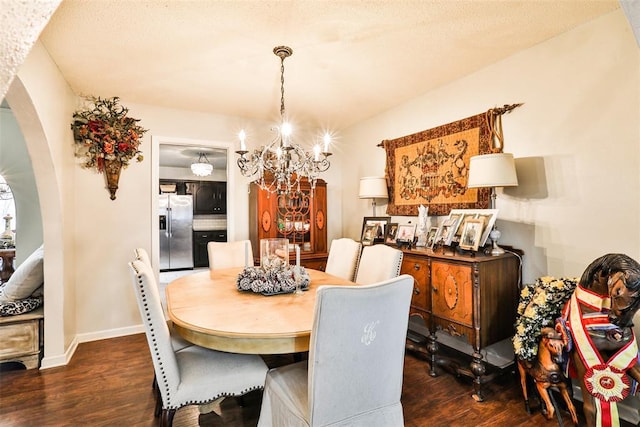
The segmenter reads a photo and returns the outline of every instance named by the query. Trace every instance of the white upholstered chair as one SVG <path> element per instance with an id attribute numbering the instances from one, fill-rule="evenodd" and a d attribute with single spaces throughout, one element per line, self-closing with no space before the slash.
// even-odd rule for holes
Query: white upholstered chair
<path id="1" fill-rule="evenodd" d="M 362 247 L 361 243 L 348 238 L 341 238 L 332 240 L 326 265 L 325 272 L 332 275 L 343 278 L 347 280 L 353 281 L 356 271 Z"/>
<path id="2" fill-rule="evenodd" d="M 241 240 L 240 241 L 224 242 L 209 242 L 207 245 L 209 264 L 210 269 L 219 269 L 237 267 L 254 266 L 251 240 Z"/>
<path id="3" fill-rule="evenodd" d="M 384 427 L 403 426 L 403 410 L 400 402 L 403 378 L 404 352 L 409 310 L 413 287 L 413 278 L 407 274 L 383 282 L 362 286 L 322 286 L 318 288 L 308 361 L 271 369 L 267 375 L 258 427 L 337 426 L 351 426 Z"/>
<path id="4" fill-rule="evenodd" d="M 176 332 L 173 329 L 171 321 L 167 321 L 169 327 L 171 339 L 172 346 L 176 352 L 189 346 L 194 345 L 183 338 Z M 145 249 L 141 248 L 135 248 L 134 252 L 136 260 L 143 262 L 152 272 L 152 265 L 148 253 Z M 165 311 L 163 306 L 163 308 L 163 314 Z"/>
<path id="5" fill-rule="evenodd" d="M 234 354 L 206 349 L 195 345 L 176 351 L 172 347 L 169 331 L 159 297 L 159 293 L 154 274 L 148 266 L 138 259 L 129 263 L 134 288 L 144 327 L 157 379 L 157 385 L 162 404 L 161 426 L 171 426 L 176 410 L 186 405 L 200 405 L 210 403 L 221 397 L 230 396 L 241 396 L 249 392 L 263 387 L 267 370 L 265 363 L 258 355 Z"/>
<path id="6" fill-rule="evenodd" d="M 398 276 L 400 272 L 403 256 L 402 250 L 381 244 L 370 246 L 364 246 L 359 262 L 355 282 L 359 284 L 368 284 L 380 282 Z"/>

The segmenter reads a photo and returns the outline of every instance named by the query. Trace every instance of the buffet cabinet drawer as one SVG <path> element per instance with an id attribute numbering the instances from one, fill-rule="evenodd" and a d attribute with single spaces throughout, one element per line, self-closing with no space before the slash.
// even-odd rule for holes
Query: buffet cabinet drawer
<path id="1" fill-rule="evenodd" d="M 411 305 L 415 308 L 426 311 L 429 311 L 431 301 L 429 289 L 429 262 L 423 257 L 416 256 L 409 254 L 404 254 L 401 270 L 401 274 L 410 274 L 414 279 L 414 287 Z"/>

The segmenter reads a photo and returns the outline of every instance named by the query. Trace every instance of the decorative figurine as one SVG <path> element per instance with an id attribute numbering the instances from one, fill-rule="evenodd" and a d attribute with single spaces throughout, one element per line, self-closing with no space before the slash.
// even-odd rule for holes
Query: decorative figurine
<path id="1" fill-rule="evenodd" d="M 427 245 L 427 238 L 429 227 L 428 210 L 428 206 L 426 207 L 421 204 L 418 208 L 419 213 L 418 218 L 418 223 L 416 233 L 417 238 L 416 247 L 423 247 Z"/>

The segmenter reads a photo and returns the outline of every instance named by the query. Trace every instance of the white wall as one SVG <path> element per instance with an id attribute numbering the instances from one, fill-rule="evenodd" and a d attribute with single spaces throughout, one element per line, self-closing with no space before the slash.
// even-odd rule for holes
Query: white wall
<path id="1" fill-rule="evenodd" d="M 622 252 L 640 260 L 639 218 L 640 186 L 638 173 L 640 134 L 640 59 L 638 47 L 622 11 L 618 10 L 457 81 L 426 94 L 355 126 L 345 133 L 347 156 L 368 159 L 343 170 L 345 200 L 357 201 L 358 177 L 384 174 L 384 149 L 374 147 L 380 141 L 399 137 L 448 123 L 483 112 L 493 107 L 522 102 L 524 105 L 503 117 L 506 152 L 512 152 L 518 160 L 519 187 L 499 191 L 496 205 L 499 210 L 498 228 L 503 232 L 501 242 L 523 249 L 525 253 L 524 280 L 530 282 L 540 275 L 578 276 L 593 259 L 610 252 Z M 369 204 L 364 200 L 357 203 L 344 203 L 343 233 L 357 239 L 363 215 L 370 215 Z"/>

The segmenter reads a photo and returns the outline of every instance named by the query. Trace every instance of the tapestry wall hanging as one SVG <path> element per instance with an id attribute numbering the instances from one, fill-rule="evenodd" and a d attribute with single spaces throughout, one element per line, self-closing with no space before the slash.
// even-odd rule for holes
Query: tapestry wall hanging
<path id="1" fill-rule="evenodd" d="M 418 206 L 426 204 L 430 215 L 448 215 L 451 209 L 485 209 L 489 207 L 490 188 L 467 188 L 469 160 L 472 156 L 502 151 L 502 148 L 493 148 L 493 141 L 487 112 L 444 125 L 392 140 L 386 140 L 381 143 L 386 152 L 386 175 L 389 192 L 389 200 L 386 214 L 391 215 L 413 216 L 418 214 Z"/>

